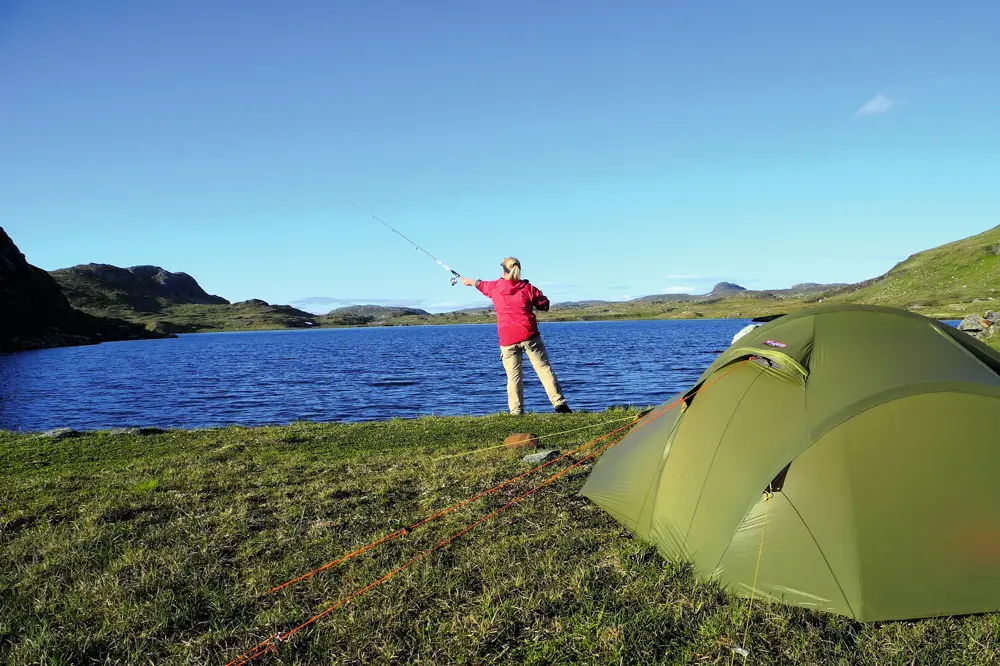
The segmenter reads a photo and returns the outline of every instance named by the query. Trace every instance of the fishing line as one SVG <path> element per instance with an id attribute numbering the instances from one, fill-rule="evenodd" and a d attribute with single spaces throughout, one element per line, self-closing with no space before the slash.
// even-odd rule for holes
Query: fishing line
<path id="1" fill-rule="evenodd" d="M 422 252 L 432 259 L 453 275 L 451 279 L 451 285 L 455 286 L 458 280 L 462 278 L 460 274 L 406 236 L 372 213 L 358 204 L 351 202 L 351 204 L 401 237 L 414 246 L 418 250 Z"/>

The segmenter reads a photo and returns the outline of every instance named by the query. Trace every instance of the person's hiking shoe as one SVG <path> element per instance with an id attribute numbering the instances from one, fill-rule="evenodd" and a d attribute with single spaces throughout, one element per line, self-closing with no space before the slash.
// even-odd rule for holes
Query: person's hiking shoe
<path id="1" fill-rule="evenodd" d="M 571 408 L 567 404 L 563 403 L 563 404 L 557 406 L 553 409 L 557 413 L 572 413 Z"/>

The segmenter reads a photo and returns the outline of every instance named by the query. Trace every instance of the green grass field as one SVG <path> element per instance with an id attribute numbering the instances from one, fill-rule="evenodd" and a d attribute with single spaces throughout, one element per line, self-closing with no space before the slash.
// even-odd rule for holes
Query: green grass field
<path id="1" fill-rule="evenodd" d="M 317 424 L 170 432 L 145 436 L 96 433 L 56 442 L 28 434 L 0 433 L 0 662 L 11 666 L 109 664 L 224 664 L 276 631 L 290 629 L 572 463 L 563 461 L 409 534 L 276 594 L 264 595 L 270 587 L 528 469 L 519 459 L 526 451 L 502 449 L 444 460 L 443 455 L 499 444 L 511 432 L 555 433 L 573 428 L 591 427 L 544 441 L 565 451 L 630 420 L 635 411 L 612 410 L 602 413 L 395 420 L 363 424 Z M 758 601 L 748 614 L 748 601 L 694 578 L 682 563 L 667 563 L 578 493 L 591 466 L 588 462 L 297 635 L 259 664 L 742 664 L 732 647 L 749 649 L 748 664 L 994 664 L 1000 662 L 1000 614 L 866 625 L 839 617 Z"/>

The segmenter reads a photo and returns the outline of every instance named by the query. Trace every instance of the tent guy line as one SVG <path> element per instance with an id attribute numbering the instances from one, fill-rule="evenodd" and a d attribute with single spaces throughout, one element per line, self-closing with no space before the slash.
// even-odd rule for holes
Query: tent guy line
<path id="1" fill-rule="evenodd" d="M 732 363 L 731 369 L 680 398 L 669 402 L 647 415 L 643 420 L 617 429 L 613 432 L 595 439 L 549 463 L 554 462 L 632 427 L 631 431 L 619 439 L 611 441 L 516 497 L 508 503 L 451 535 L 433 547 L 419 554 L 375 581 L 351 594 L 287 632 L 277 632 L 224 666 L 242 666 L 269 652 L 277 652 L 279 646 L 301 631 L 370 590 L 450 544 L 465 534 L 502 512 L 514 506 L 556 480 L 615 446 L 632 434 L 657 420 L 692 396 L 702 392 L 731 374 L 753 359 L 747 358 Z M 542 465 L 500 485 L 505 485 L 548 465 Z M 448 512 L 475 499 L 473 498 L 444 511 Z M 446 512 L 442 512 L 416 524 L 427 522 Z M 344 561 L 351 557 L 353 553 L 329 565 Z M 297 580 L 307 577 L 327 567 L 325 566 Z M 291 581 L 274 589 L 279 589 L 297 581 Z M 372 545 L 386 541 L 382 539 Z"/>

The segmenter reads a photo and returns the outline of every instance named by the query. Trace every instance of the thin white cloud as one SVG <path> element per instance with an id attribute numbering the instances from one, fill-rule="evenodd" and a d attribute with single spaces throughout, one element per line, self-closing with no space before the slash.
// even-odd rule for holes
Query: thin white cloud
<path id="1" fill-rule="evenodd" d="M 670 280 L 691 280 L 710 279 L 699 275 L 689 274 L 674 274 L 665 276 L 665 279 Z"/>
<path id="2" fill-rule="evenodd" d="M 894 100 L 882 93 L 878 93 L 877 95 L 866 102 L 854 113 L 854 117 L 859 117 L 880 115 L 885 113 L 898 104 L 897 100 Z"/>
<path id="3" fill-rule="evenodd" d="M 671 294 L 690 294 L 694 293 L 695 288 L 690 286 L 685 286 L 678 285 L 674 286 L 669 286 L 664 289 L 662 293 Z"/>

